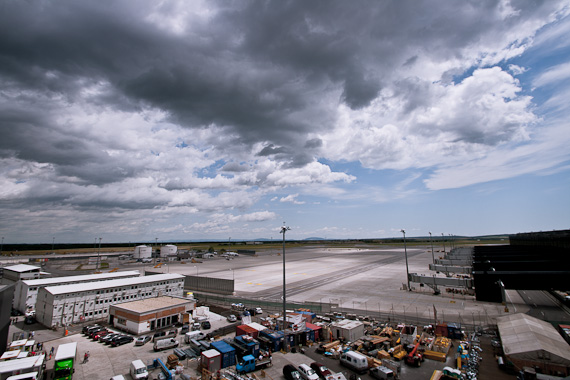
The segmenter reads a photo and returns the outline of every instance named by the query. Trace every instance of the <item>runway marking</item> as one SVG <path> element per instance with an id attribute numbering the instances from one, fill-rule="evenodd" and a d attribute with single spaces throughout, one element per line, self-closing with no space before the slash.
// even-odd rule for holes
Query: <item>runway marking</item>
<path id="1" fill-rule="evenodd" d="M 262 283 L 258 283 L 255 285 L 264 285 Z"/>

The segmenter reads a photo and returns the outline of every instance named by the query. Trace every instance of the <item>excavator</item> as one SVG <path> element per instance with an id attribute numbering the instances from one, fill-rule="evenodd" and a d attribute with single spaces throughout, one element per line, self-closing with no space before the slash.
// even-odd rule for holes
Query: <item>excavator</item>
<path id="1" fill-rule="evenodd" d="M 420 344 L 420 342 L 418 341 L 411 352 L 405 356 L 405 362 L 409 365 L 413 366 L 420 367 L 423 360 L 423 355 L 418 351 Z"/>

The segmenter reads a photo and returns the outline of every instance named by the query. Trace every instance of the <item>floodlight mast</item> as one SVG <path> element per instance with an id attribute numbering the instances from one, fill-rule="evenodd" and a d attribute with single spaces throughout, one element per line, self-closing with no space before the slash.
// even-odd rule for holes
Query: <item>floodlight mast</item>
<path id="1" fill-rule="evenodd" d="M 404 239 L 405 255 L 406 267 L 407 281 L 407 285 L 408 291 L 411 291 L 409 277 L 409 269 L 408 264 L 407 249 L 406 240 L 405 231 L 404 229 L 400 229 L 403 234 Z"/>
<path id="2" fill-rule="evenodd" d="M 430 241 L 432 257 L 432 261 L 435 266 L 434 251 L 433 246 L 432 235 L 431 230 L 429 233 L 430 237 Z"/>
<path id="3" fill-rule="evenodd" d="M 283 332 L 285 332 L 286 322 L 286 281 L 285 260 L 285 238 L 286 232 L 290 230 L 290 228 L 286 226 L 282 226 L 280 232 L 283 236 L 283 319 L 282 328 Z"/>

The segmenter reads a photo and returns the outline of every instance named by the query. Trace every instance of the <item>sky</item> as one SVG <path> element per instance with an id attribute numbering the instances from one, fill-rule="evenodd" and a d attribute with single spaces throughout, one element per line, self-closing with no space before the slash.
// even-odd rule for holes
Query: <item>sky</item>
<path id="1" fill-rule="evenodd" d="M 395 237 L 404 228 L 407 236 L 448 235 L 481 235 L 569 229 L 570 211 L 570 1 L 449 1 L 445 0 L 363 1 L 96 1 L 0 0 L 0 232 L 4 243 L 48 243 L 157 241 L 281 239 L 280 226 L 288 225 L 287 239 L 318 237 L 330 239 Z"/>

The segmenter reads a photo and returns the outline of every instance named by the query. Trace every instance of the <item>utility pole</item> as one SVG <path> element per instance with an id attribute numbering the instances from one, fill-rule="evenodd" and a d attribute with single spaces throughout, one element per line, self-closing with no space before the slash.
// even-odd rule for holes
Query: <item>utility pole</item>
<path id="1" fill-rule="evenodd" d="M 285 332 L 286 324 L 286 269 L 285 262 L 286 264 L 285 257 L 285 238 L 286 232 L 291 229 L 285 225 L 281 227 L 281 231 L 280 231 L 283 236 L 283 249 L 282 247 L 283 255 L 283 321 L 282 328 L 283 332 Z"/>
<path id="2" fill-rule="evenodd" d="M 411 291 L 409 277 L 409 270 L 407 253 L 407 249 L 406 240 L 405 231 L 403 228 L 401 231 L 403 234 L 404 239 L 405 255 L 406 267 L 407 281 L 407 285 L 408 291 Z"/>
<path id="3" fill-rule="evenodd" d="M 430 241 L 432 257 L 432 261 L 435 266 L 435 264 L 434 253 L 432 237 L 432 233 L 430 231 L 429 233 L 430 237 Z"/>

